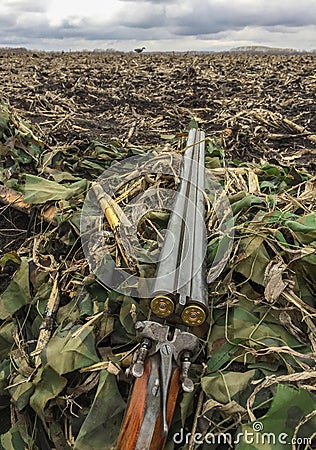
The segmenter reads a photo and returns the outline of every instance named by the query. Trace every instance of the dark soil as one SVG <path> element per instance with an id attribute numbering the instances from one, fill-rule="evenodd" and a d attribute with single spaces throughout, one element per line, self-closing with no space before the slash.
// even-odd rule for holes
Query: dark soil
<path id="1" fill-rule="evenodd" d="M 228 157 L 237 157 L 246 161 L 274 157 L 287 164 L 303 165 L 315 170 L 315 144 L 306 137 L 316 133 L 316 78 L 316 57 L 312 55 L 201 54 L 173 54 L 63 53 L 2 53 L 0 57 L 1 84 L 0 92 L 21 115 L 37 126 L 38 130 L 50 145 L 64 145 L 85 148 L 91 140 L 128 140 L 134 144 L 152 144 L 161 143 L 161 135 L 173 133 L 186 129 L 191 118 L 198 117 L 201 125 L 208 133 L 219 137 Z M 304 133 L 297 132 L 278 120 L 279 114 L 304 128 Z"/>
<path id="2" fill-rule="evenodd" d="M 0 254 L 0 258 L 5 253 L 16 250 L 24 243 L 27 236 L 29 222 L 30 220 L 29 216 L 8 206 L 4 207 L 0 205 Z M 8 264 L 2 269 L 0 266 L 0 293 L 4 291 L 11 280 L 13 274 L 16 269 L 13 264 Z"/>
<path id="3" fill-rule="evenodd" d="M 28 215 L 7 206 L 8 207 L 1 207 L 0 220 L 0 256 L 2 251 L 8 252 L 12 250 L 16 249 L 17 245 L 22 245 L 26 238 L 27 234 L 28 227 L 30 219 Z"/>

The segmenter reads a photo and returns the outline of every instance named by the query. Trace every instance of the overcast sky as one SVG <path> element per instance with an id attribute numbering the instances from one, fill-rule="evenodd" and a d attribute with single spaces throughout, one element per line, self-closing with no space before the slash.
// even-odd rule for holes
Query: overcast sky
<path id="1" fill-rule="evenodd" d="M 56 50 L 73 50 L 103 48 L 114 48 L 118 50 L 128 51 L 137 46 L 145 46 L 149 51 L 172 50 L 225 50 L 236 46 L 253 45 L 262 45 L 303 49 L 316 49 L 316 0 L 0 0 L 0 46 L 21 46 L 33 49 Z"/>

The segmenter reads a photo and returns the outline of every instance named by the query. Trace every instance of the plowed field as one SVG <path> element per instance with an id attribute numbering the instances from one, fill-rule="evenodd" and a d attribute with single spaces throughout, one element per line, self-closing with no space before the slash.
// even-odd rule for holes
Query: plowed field
<path id="1" fill-rule="evenodd" d="M 197 117 L 201 126 L 209 134 L 217 134 L 221 139 L 227 156 L 248 160 L 275 158 L 285 164 L 305 165 L 315 170 L 316 118 L 315 112 L 316 58 L 310 55 L 193 54 L 150 54 L 46 53 L 1 53 L 1 74 L 0 93 L 32 123 L 37 125 L 46 141 L 53 145 L 67 145 L 85 148 L 89 141 L 128 140 L 133 143 L 152 144 L 161 142 L 161 136 L 186 129 L 191 117 Z"/>

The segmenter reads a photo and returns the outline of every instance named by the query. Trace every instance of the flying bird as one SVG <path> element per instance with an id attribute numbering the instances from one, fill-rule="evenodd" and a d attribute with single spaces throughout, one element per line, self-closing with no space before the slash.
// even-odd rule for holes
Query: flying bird
<path id="1" fill-rule="evenodd" d="M 142 51 L 146 48 L 144 47 L 140 48 L 136 48 L 133 50 L 137 53 L 139 53 L 144 52 Z"/>

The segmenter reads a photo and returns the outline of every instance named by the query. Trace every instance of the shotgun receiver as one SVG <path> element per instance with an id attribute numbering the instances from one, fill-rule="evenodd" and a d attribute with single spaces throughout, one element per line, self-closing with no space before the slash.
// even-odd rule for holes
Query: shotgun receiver
<path id="1" fill-rule="evenodd" d="M 160 261 L 157 269 L 150 307 L 151 311 L 149 319 L 135 324 L 139 346 L 134 355 L 130 371 L 135 380 L 117 443 L 117 450 L 160 450 L 164 449 L 175 407 L 180 384 L 184 392 L 192 392 L 194 388 L 193 381 L 188 377 L 191 360 L 199 345 L 199 339 L 193 332 L 195 327 L 202 325 L 208 317 L 208 307 L 205 274 L 206 235 L 204 217 L 204 169 L 205 137 L 204 132 L 191 128 L 183 160 L 180 181 L 169 221 L 166 235 L 160 254 Z"/>

